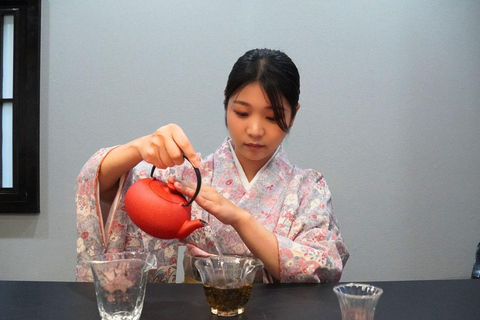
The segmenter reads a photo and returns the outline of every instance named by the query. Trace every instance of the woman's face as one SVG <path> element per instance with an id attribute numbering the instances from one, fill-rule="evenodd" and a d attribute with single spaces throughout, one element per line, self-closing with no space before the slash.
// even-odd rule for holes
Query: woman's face
<path id="1" fill-rule="evenodd" d="M 267 96 L 260 84 L 256 82 L 248 85 L 235 94 L 231 96 L 228 102 L 226 114 L 228 127 L 234 146 L 236 155 L 249 179 L 249 173 L 255 174 L 271 157 L 283 140 L 286 134 L 278 125 L 274 117 L 274 113 Z M 282 97 L 283 105 L 285 109 L 285 117 L 286 123 L 291 123 L 291 111 L 288 102 Z"/>

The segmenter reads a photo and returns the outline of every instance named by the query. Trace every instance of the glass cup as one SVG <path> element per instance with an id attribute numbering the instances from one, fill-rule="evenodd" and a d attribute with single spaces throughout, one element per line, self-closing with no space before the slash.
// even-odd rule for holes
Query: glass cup
<path id="1" fill-rule="evenodd" d="M 192 255 L 186 251 L 184 254 L 183 262 L 184 278 L 184 283 L 190 283 L 194 284 L 195 283 L 202 283 L 199 271 L 198 270 L 195 265 L 196 260 L 202 259 L 202 257 L 197 257 Z"/>
<path id="2" fill-rule="evenodd" d="M 150 253 L 136 252 L 124 252 L 120 253 L 108 253 L 96 256 L 89 262 L 93 273 L 95 289 L 100 316 L 105 320 L 138 320 L 142 312 L 147 282 L 148 271 L 157 267 L 156 257 Z"/>
<path id="3" fill-rule="evenodd" d="M 333 288 L 333 289 L 338 299 L 340 305 L 342 320 L 373 320 L 376 306 L 379 299 L 383 292 L 381 288 L 366 284 L 348 283 L 350 284 L 338 285 Z"/>
<path id="4" fill-rule="evenodd" d="M 203 284 L 206 297 L 211 308 L 211 312 L 219 316 L 235 316 L 243 313 L 245 305 L 249 300 L 256 273 L 263 268 L 263 263 L 258 259 L 250 257 L 232 256 L 224 256 L 221 258 L 217 256 L 202 258 L 195 261 L 195 265 L 199 272 Z"/>

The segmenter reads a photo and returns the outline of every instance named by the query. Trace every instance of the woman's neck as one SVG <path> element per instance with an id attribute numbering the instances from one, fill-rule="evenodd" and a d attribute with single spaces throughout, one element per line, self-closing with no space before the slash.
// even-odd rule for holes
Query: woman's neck
<path id="1" fill-rule="evenodd" d="M 238 155 L 234 149 L 235 154 L 238 160 L 238 161 L 242 167 L 246 177 L 249 182 L 253 180 L 256 175 L 261 169 L 268 161 L 270 159 L 267 159 L 263 161 L 254 160 L 250 160 Z"/>
<path id="2" fill-rule="evenodd" d="M 243 162 L 239 160 L 241 164 L 248 181 L 252 181 L 258 172 L 263 166 L 266 162 L 260 165 L 256 164 L 247 164 L 241 163 Z"/>
<path id="3" fill-rule="evenodd" d="M 233 142 L 230 143 L 232 151 L 235 155 L 235 157 L 242 168 L 246 178 L 247 178 L 248 182 L 250 182 L 254 179 L 257 174 L 263 167 L 271 158 L 267 159 L 259 160 L 251 160 L 242 156 L 241 154 L 238 154 L 233 143 Z M 275 154 L 271 156 L 273 157 Z"/>

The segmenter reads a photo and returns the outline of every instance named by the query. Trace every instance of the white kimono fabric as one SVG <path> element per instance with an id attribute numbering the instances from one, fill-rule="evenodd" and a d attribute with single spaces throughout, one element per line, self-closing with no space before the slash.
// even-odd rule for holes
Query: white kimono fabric
<path id="1" fill-rule="evenodd" d="M 290 164 L 282 147 L 278 151 L 265 168 L 258 173 L 258 178 L 248 191 L 244 189 L 227 140 L 214 153 L 202 160 L 201 168 L 202 183 L 214 187 L 220 194 L 248 212 L 266 228 L 275 234 L 278 242 L 280 271 L 280 282 L 339 282 L 344 267 L 349 255 L 332 212 L 330 192 L 321 174 L 312 170 L 303 170 Z M 77 229 L 78 233 L 77 248 L 78 257 L 77 266 L 77 281 L 92 281 L 92 275 L 87 262 L 94 255 L 105 252 L 116 252 L 138 250 L 153 252 L 157 257 L 159 267 L 150 277 L 149 281 L 158 282 L 175 282 L 178 246 L 181 241 L 157 239 L 140 230 L 130 219 L 125 211 L 123 199 L 127 189 L 135 181 L 149 176 L 152 166 L 143 161 L 129 172 L 121 182 L 120 191 L 112 206 L 107 223 L 103 221 L 97 189 L 98 170 L 102 161 L 111 149 L 100 149 L 85 165 L 77 178 Z M 192 206 L 192 219 L 199 218 L 209 222 L 217 237 L 224 254 L 252 255 L 232 226 L 222 224 L 195 203 Z M 181 242 L 195 247 L 208 253 L 217 253 L 211 233 L 207 232 L 202 228 L 196 230 Z M 183 165 L 155 172 L 157 178 L 164 181 L 171 175 L 180 180 L 195 181 L 196 177 L 193 168 L 186 161 Z"/>

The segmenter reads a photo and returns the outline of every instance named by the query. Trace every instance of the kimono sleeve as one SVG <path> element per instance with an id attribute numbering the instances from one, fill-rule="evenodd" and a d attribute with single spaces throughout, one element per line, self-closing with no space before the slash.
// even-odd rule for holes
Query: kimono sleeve
<path id="1" fill-rule="evenodd" d="M 100 167 L 106 156 L 113 148 L 100 149 L 89 159 L 78 175 L 76 193 L 77 217 L 77 281 L 83 281 L 92 282 L 93 278 L 88 262 L 96 255 L 107 252 L 140 251 L 146 250 L 154 254 L 157 258 L 158 268 L 153 272 L 149 273 L 149 282 L 175 282 L 178 240 L 167 240 L 154 238 L 138 228 L 130 219 L 125 209 L 124 202 L 124 196 L 131 184 L 150 175 L 152 165 L 142 161 L 120 179 L 117 195 L 113 203 L 109 204 L 110 209 L 107 220 L 103 220 L 98 187 L 98 176 Z M 161 170 L 156 174 L 164 174 Z"/>
<path id="2" fill-rule="evenodd" d="M 330 191 L 321 174 L 310 170 L 307 175 L 302 177 L 296 192 L 289 193 L 286 197 L 284 205 L 285 212 L 280 218 L 287 231 L 281 232 L 276 232 L 279 248 L 280 282 L 312 282 L 316 283 L 333 282 L 338 282 L 341 276 L 349 254 L 345 246 L 336 220 L 333 216 Z"/>
<path id="3" fill-rule="evenodd" d="M 96 196 L 98 185 L 97 181 L 99 168 L 104 158 L 112 148 L 104 148 L 96 152 L 86 163 L 81 170 L 77 178 L 76 190 L 77 232 L 77 281 L 93 281 L 87 262 L 92 257 L 105 251 L 105 242 L 104 229 L 102 223 L 100 204 Z"/>

